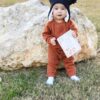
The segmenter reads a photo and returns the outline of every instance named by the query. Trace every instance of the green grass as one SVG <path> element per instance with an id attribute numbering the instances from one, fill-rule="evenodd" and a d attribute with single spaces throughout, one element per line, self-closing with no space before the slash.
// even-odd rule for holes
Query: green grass
<path id="1" fill-rule="evenodd" d="M 47 78 L 46 75 L 46 67 L 34 68 L 23 69 L 15 71 L 8 72 L 2 71 L 0 71 L 0 76 L 2 77 L 2 81 L 0 84 L 0 100 L 100 100 L 100 52 L 98 52 L 98 54 L 96 58 L 94 59 L 84 61 L 76 64 L 77 68 L 77 71 L 78 75 L 81 79 L 80 83 L 76 83 L 70 80 L 66 74 L 64 69 L 58 70 L 58 74 L 55 80 L 55 81 L 54 85 L 50 87 L 44 84 Z M 100 8 L 99 3 L 100 5 L 100 0 L 77 0 L 79 1 L 77 5 L 82 11 L 83 13 L 89 17 L 96 27 L 98 33 L 98 37 L 100 37 L 100 24 L 99 26 L 100 20 Z M 2 2 L 0 2 L 0 5 L 4 6 L 7 5 L 15 3 L 17 0 L 16 0 L 8 2 L 10 0 L 2 0 Z M 98 47 L 99 49 L 100 47 L 100 40 L 99 38 Z M 22 1 L 20 0 L 18 0 L 18 1 Z"/>
<path id="2" fill-rule="evenodd" d="M 45 85 L 46 77 L 46 69 L 45 67 L 41 68 L 35 68 L 23 69 L 12 72 L 1 72 L 1 76 L 3 79 L 2 83 L 0 84 L 1 86 L 0 100 L 28 100 L 28 98 L 31 98 L 31 100 L 99 100 L 100 96 L 100 79 L 99 81 L 100 73 L 100 67 L 97 65 L 96 60 L 97 59 L 94 59 L 86 61 L 76 64 L 77 66 L 78 75 L 82 78 L 81 79 L 80 83 L 76 83 L 70 80 L 66 74 L 64 69 L 58 70 L 58 74 L 55 81 L 54 86 L 48 87 L 50 86 Z"/>
<path id="3" fill-rule="evenodd" d="M 20 97 L 25 95 L 25 93 L 31 93 L 34 88 L 35 82 L 37 82 L 37 78 L 39 77 L 38 72 L 36 69 L 22 69 L 21 71 L 17 70 L 19 71 L 9 72 L 1 72 L 1 77 L 2 75 L 3 82 L 1 82 L 0 87 L 1 92 L 0 93 L 0 100 L 12 100 L 12 98 L 16 97 Z"/>

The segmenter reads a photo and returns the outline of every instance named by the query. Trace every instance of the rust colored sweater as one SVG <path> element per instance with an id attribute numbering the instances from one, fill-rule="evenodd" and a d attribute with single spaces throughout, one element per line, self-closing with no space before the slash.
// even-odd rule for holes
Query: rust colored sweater
<path id="1" fill-rule="evenodd" d="M 67 22 L 64 21 L 60 23 L 55 22 L 57 21 L 51 20 L 53 21 L 48 22 L 46 26 L 42 35 L 43 35 L 43 37 L 48 44 L 50 44 L 50 39 L 53 37 L 57 38 L 62 35 L 62 34 L 66 32 L 70 29 L 73 30 L 77 35 L 77 27 L 73 21 L 74 20 L 71 20 Z"/>

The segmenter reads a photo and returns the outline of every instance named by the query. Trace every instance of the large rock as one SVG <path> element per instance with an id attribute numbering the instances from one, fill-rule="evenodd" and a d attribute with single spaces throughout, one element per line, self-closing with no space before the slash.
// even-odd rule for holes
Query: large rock
<path id="1" fill-rule="evenodd" d="M 18 69 L 23 67 L 38 66 L 46 65 L 47 63 L 47 45 L 44 40 L 43 42 L 42 33 L 44 25 L 45 24 L 47 20 L 47 16 L 49 8 L 49 7 L 45 5 L 38 0 L 32 0 L 22 3 L 18 4 L 8 7 L 1 7 L 0 10 L 0 68 L 4 70 L 11 70 Z M 82 14 L 78 8 L 73 8 L 71 11 L 72 16 L 72 20 L 73 18 L 77 24 L 79 28 L 79 33 L 78 31 L 79 37 L 79 39 L 82 47 L 82 51 L 77 55 L 75 55 L 75 61 L 79 61 L 96 56 L 97 40 L 97 34 L 94 26 L 89 19 Z"/>

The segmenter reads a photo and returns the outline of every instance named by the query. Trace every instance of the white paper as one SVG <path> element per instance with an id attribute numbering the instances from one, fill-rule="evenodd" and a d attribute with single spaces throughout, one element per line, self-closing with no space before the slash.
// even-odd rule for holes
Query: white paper
<path id="1" fill-rule="evenodd" d="M 69 30 L 69 31 L 63 34 L 63 35 L 58 38 L 57 39 L 57 40 L 64 52 L 67 57 L 73 56 L 74 54 L 78 53 L 81 49 L 81 47 L 78 41 L 75 37 L 72 36 L 73 31 L 71 30 Z"/>

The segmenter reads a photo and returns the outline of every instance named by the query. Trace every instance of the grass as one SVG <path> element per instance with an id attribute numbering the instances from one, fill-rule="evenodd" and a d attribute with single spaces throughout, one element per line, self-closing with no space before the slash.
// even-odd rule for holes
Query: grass
<path id="1" fill-rule="evenodd" d="M 38 72 L 35 68 L 34 70 L 29 69 L 25 70 L 27 69 L 22 69 L 21 71 L 17 70 L 18 71 L 8 72 L 1 72 L 1 74 L 3 81 L 0 85 L 1 89 L 0 89 L 1 91 L 0 96 L 0 100 L 12 100 L 12 98 L 16 97 L 20 97 L 25 95 L 24 93 L 28 92 L 31 93 L 34 88 L 34 85 L 39 75 L 38 76 Z"/>
<path id="2" fill-rule="evenodd" d="M 32 68 L 24 69 L 13 71 L 8 72 L 10 71 L 4 72 L 6 71 L 0 71 L 0 76 L 2 77 L 2 81 L 0 84 L 0 100 L 100 100 L 100 52 L 98 52 L 98 54 L 96 58 L 94 59 L 88 60 L 78 63 L 76 63 L 77 68 L 77 72 L 81 79 L 80 83 L 76 83 L 72 81 L 66 76 L 65 71 L 66 70 L 62 69 L 58 70 L 58 74 L 55 81 L 54 85 L 52 87 L 48 87 L 45 83 L 46 79 L 47 79 L 46 74 L 46 67 Z M 100 8 L 99 3 L 100 5 L 100 0 L 78 0 L 79 1 L 77 5 L 82 11 L 83 12 L 89 17 L 95 25 L 98 33 L 98 35 L 100 38 L 100 24 L 99 26 L 100 20 Z M 4 5 L 3 6 L 11 4 L 16 2 L 17 1 L 21 1 L 21 0 L 4 0 L 0 0 L 0 5 Z M 99 39 L 98 46 L 99 49 L 100 47 L 100 39 Z M 11 2 L 9 3 L 8 1 L 9 1 Z"/>
<path id="3" fill-rule="evenodd" d="M 29 100 L 29 98 L 31 98 L 30 100 L 99 100 L 100 96 L 100 85 L 99 87 L 100 82 L 99 78 L 100 74 L 99 75 L 100 68 L 96 63 L 96 59 L 92 59 L 92 60 L 85 61 L 77 64 L 76 63 L 77 67 L 78 74 L 81 78 L 81 82 L 80 83 L 76 83 L 72 81 L 66 76 L 65 71 L 64 69 L 58 70 L 58 74 L 55 81 L 54 86 L 50 87 L 49 88 L 46 84 L 45 86 L 46 76 L 46 69 L 45 67 L 41 68 L 32 68 L 19 70 L 12 72 L 1 72 L 1 76 L 3 80 L 3 81 L 0 85 L 1 87 L 0 100 Z"/>
<path id="4" fill-rule="evenodd" d="M 18 2 L 22 2 L 27 0 L 0 0 L 0 6 L 8 6 L 14 4 Z"/>

